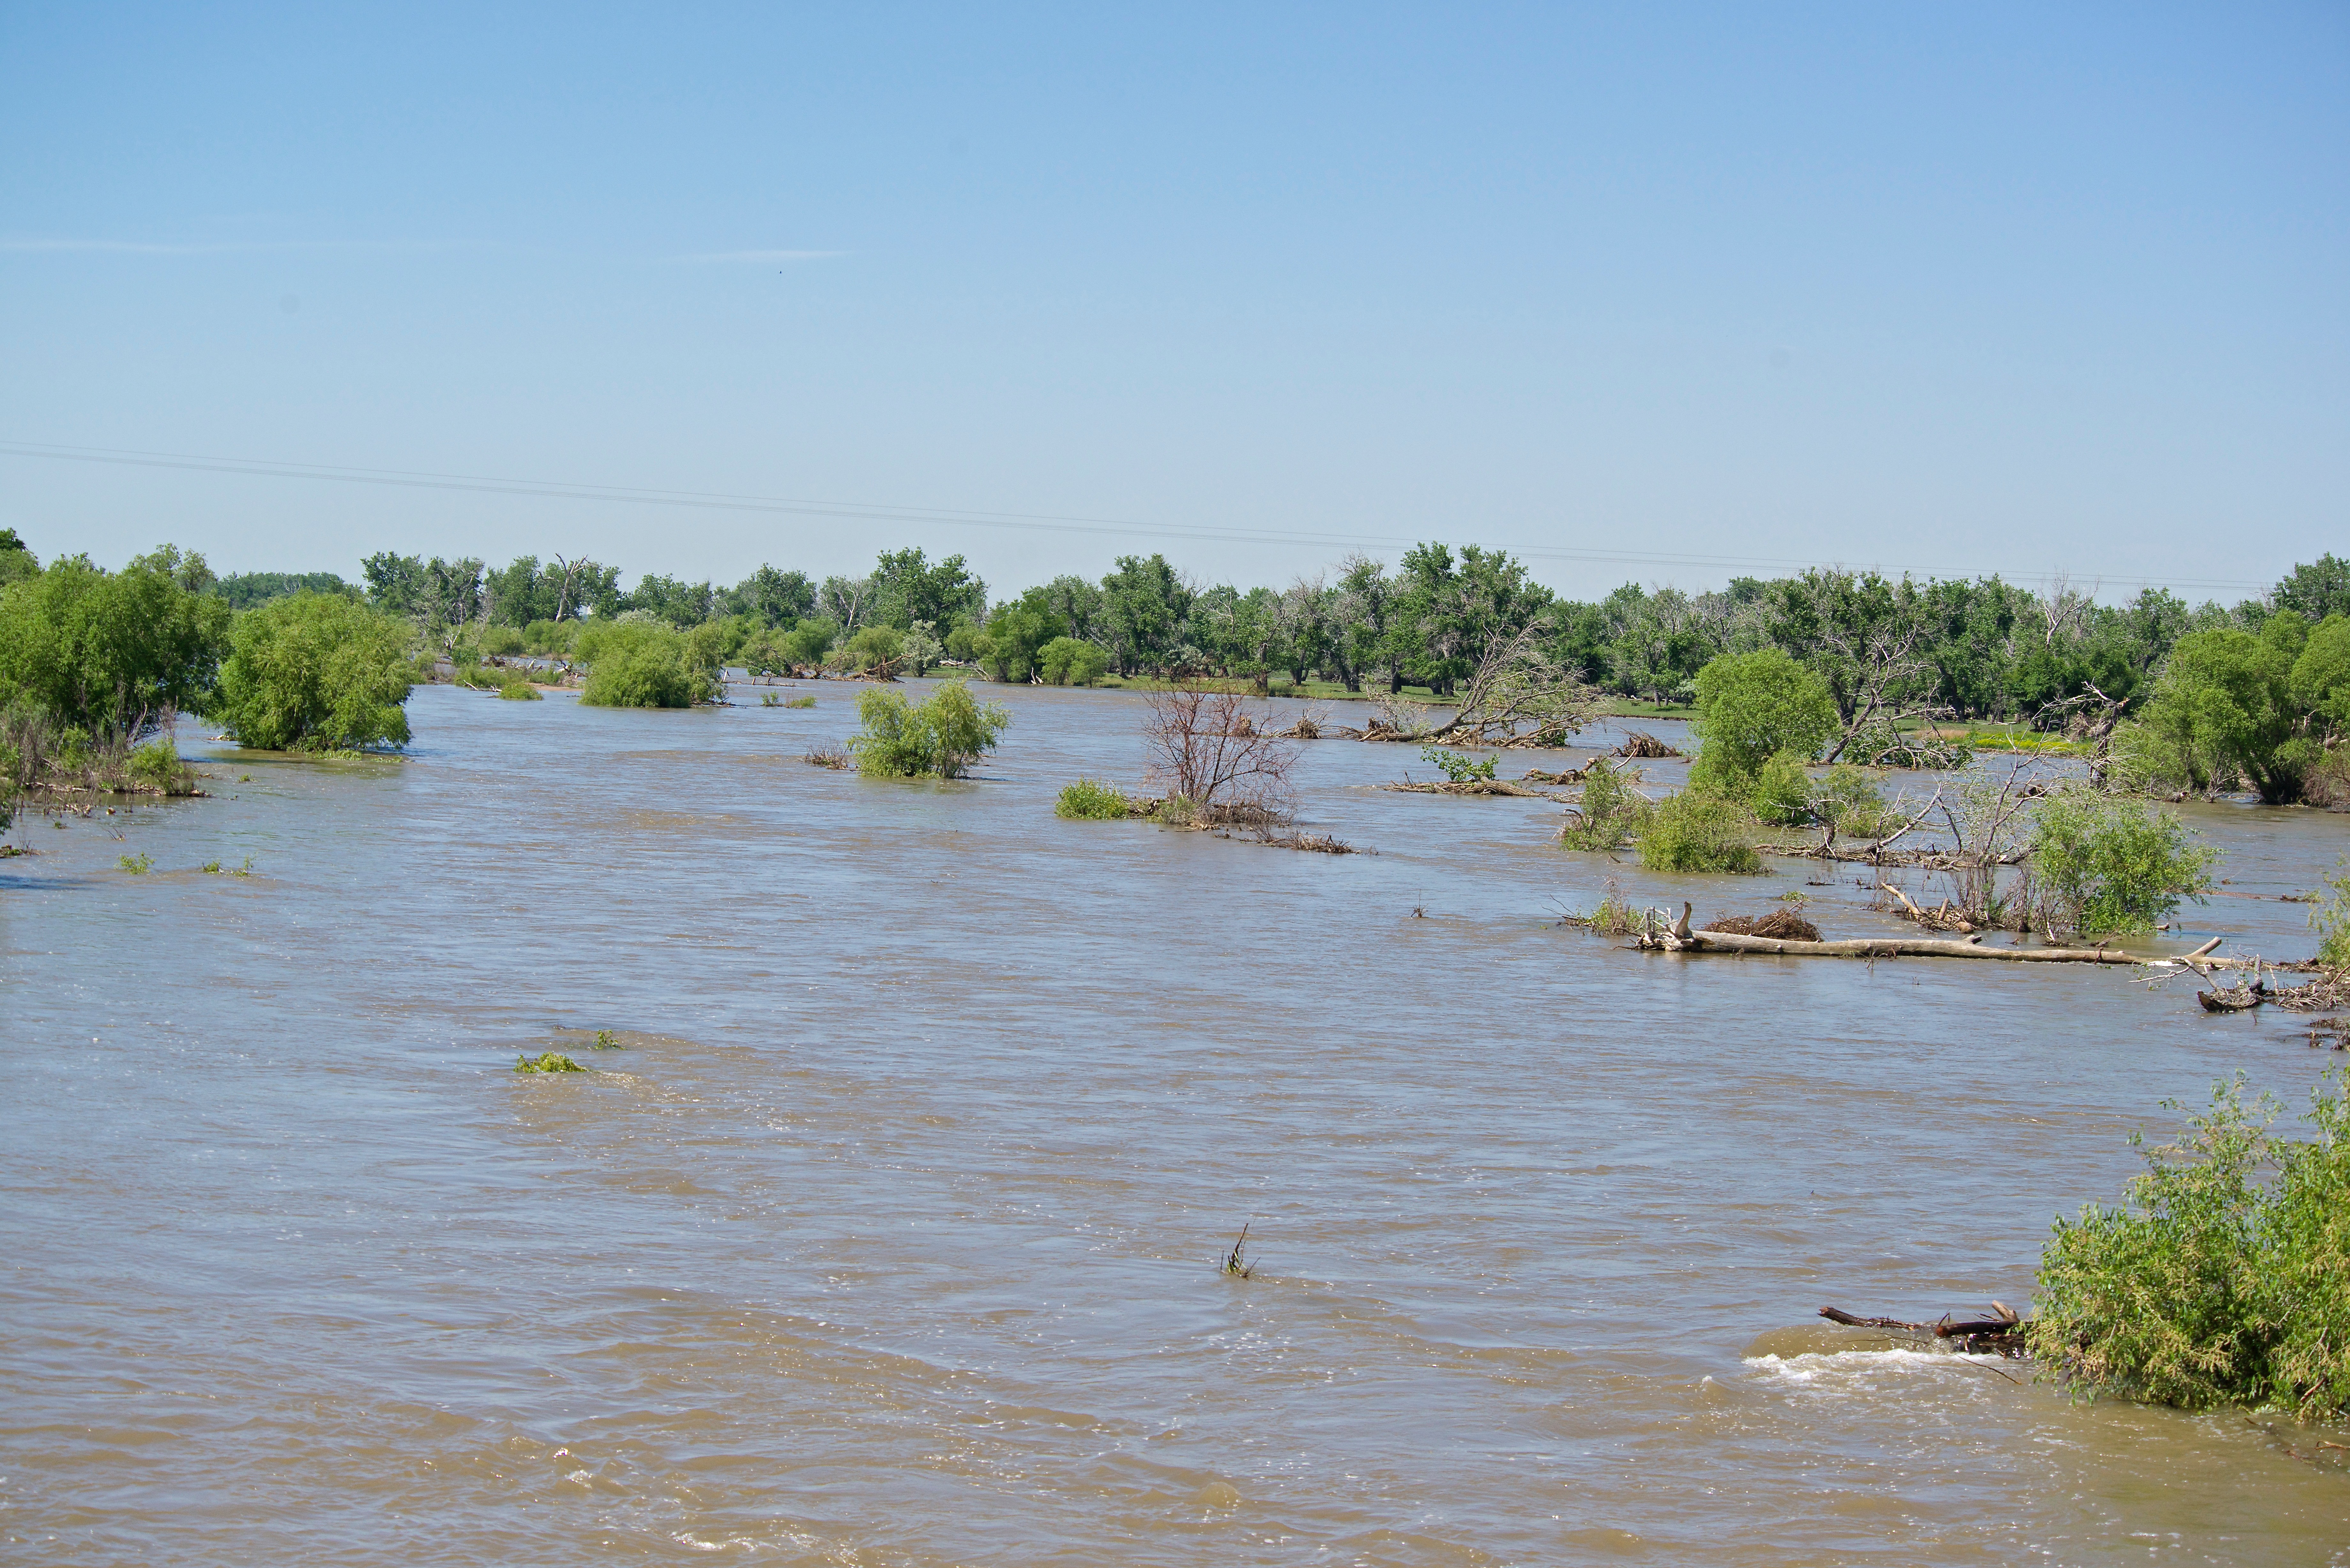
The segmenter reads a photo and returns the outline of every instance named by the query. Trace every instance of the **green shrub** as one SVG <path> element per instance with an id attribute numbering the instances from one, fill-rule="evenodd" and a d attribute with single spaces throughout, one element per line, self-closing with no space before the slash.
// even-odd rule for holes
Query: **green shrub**
<path id="1" fill-rule="evenodd" d="M 535 1059 L 525 1054 L 518 1055 L 515 1069 L 516 1073 L 577 1073 L 588 1071 L 567 1055 L 548 1050 Z"/>
<path id="2" fill-rule="evenodd" d="M 1107 651 L 1097 644 L 1064 635 L 1045 642 L 1036 655 L 1040 673 L 1047 683 L 1058 686 L 1088 686 L 1099 680 L 1108 672 L 1109 661 Z"/>
<path id="3" fill-rule="evenodd" d="M 2288 1407 L 2305 1419 L 2350 1414 L 2350 1107 L 2338 1067 L 2315 1087 L 2309 1118 L 2318 1136 L 2308 1143 L 2273 1138 L 2267 1129 L 2276 1108 L 2265 1096 L 2248 1110 L 2239 1084 L 2221 1085 L 2180 1144 L 2147 1151 L 2134 1135 L 2146 1164 L 2117 1207 L 2087 1206 L 2076 1220 L 2058 1220 L 2038 1272 L 2038 1312 L 2026 1333 L 2044 1372 L 2086 1396 L 2103 1392 L 2192 1409 L 2229 1404 Z"/>
<path id="4" fill-rule="evenodd" d="M 510 701 L 543 701 L 543 695 L 526 676 L 515 675 L 499 684 L 497 689 L 500 699 Z"/>
<path id="5" fill-rule="evenodd" d="M 1127 795 L 1112 786 L 1089 778 L 1082 778 L 1062 789 L 1056 800 L 1055 811 L 1059 817 L 1085 820 L 1125 819 L 1131 814 Z"/>
<path id="6" fill-rule="evenodd" d="M 2085 934 L 2150 930 L 2177 909 L 2182 898 L 2199 898 L 2210 886 L 2210 872 L 2220 852 L 2199 843 L 2173 813 L 2145 803 L 2114 798 L 2085 789 L 2066 789 L 2050 797 L 2037 813 L 2031 852 L 2033 873 L 2053 929 Z"/>
<path id="7" fill-rule="evenodd" d="M 119 868 L 131 875 L 144 875 L 151 869 L 152 861 L 151 857 L 143 853 L 123 855 L 119 857 Z"/>
<path id="8" fill-rule="evenodd" d="M 522 632 L 524 651 L 539 656 L 552 656 L 569 653 L 582 624 L 575 618 L 561 621 L 536 620 L 528 624 Z"/>
<path id="9" fill-rule="evenodd" d="M 1421 749 L 1421 758 L 1441 770 L 1449 782 L 1458 784 L 1496 778 L 1496 759 L 1490 756 L 1481 762 L 1461 753 L 1439 747 L 1428 746 Z"/>
<path id="10" fill-rule="evenodd" d="M 2317 961 L 2327 968 L 2337 971 L 2350 970 L 2350 856 L 2338 860 L 2334 872 L 2324 880 L 2328 895 L 2318 900 L 2308 915 L 2309 925 L 2321 935 Z"/>
<path id="11" fill-rule="evenodd" d="M 870 776 L 964 776 L 972 763 L 994 746 L 1011 718 L 999 705 L 978 706 L 962 680 L 942 683 L 930 699 L 919 704 L 910 703 L 903 693 L 885 689 L 868 690 L 859 694 L 858 711 L 865 731 L 847 742 L 861 772 Z"/>
<path id="12" fill-rule="evenodd" d="M 1638 840 L 1643 866 L 1653 870 L 1681 872 L 1760 874 L 1765 868 L 1754 846 L 1756 818 L 1740 802 L 1689 789 L 1660 801 L 1639 829 Z"/>
<path id="13" fill-rule="evenodd" d="M 697 649 L 685 634 L 658 620 L 617 621 L 598 622 L 580 633 L 577 644 L 577 656 L 590 666 L 580 701 L 589 705 L 630 708 L 684 708 L 717 696 L 716 667 L 698 661 L 712 651 L 706 647 Z"/>
<path id="14" fill-rule="evenodd" d="M 1880 836 L 1888 827 L 1886 805 L 1876 785 L 1859 767 L 1839 762 L 1814 785 L 1810 808 L 1814 820 L 1833 826 L 1837 832 L 1870 838 Z"/>
<path id="15" fill-rule="evenodd" d="M 1782 752 L 1766 760 L 1756 777 L 1752 798 L 1753 810 L 1762 822 L 1781 826 L 1798 826 L 1814 820 L 1814 790 L 1802 759 L 1791 752 Z"/>
<path id="16" fill-rule="evenodd" d="M 875 625 L 862 628 L 847 642 L 846 650 L 857 660 L 852 668 L 892 672 L 906 652 L 906 636 L 894 628 Z"/>
<path id="17" fill-rule="evenodd" d="M 1694 684 L 1700 716 L 1693 726 L 1704 742 L 1689 778 L 1690 790 L 1751 801 L 1766 762 L 1788 753 L 1798 766 L 1814 757 L 1839 728 L 1837 710 L 1825 680 L 1779 649 L 1767 649 L 1752 654 L 1718 656 L 1697 673 Z"/>
<path id="18" fill-rule="evenodd" d="M 1561 834 L 1561 844 L 1573 850 L 1613 852 L 1641 832 L 1656 806 L 1638 790 L 1640 772 L 1628 763 L 1615 763 L 1597 757 L 1586 768 L 1580 804 Z"/>
<path id="19" fill-rule="evenodd" d="M 525 634 L 522 629 L 508 626 L 497 625 L 484 628 L 479 639 L 479 649 L 484 655 L 509 656 L 524 653 L 525 647 Z"/>
<path id="20" fill-rule="evenodd" d="M 169 796 L 194 794 L 196 786 L 194 770 L 179 757 L 173 740 L 167 736 L 137 747 L 130 752 L 127 769 L 130 782 L 137 787 Z"/>
<path id="21" fill-rule="evenodd" d="M 303 592 L 265 603 L 235 618 L 230 655 L 221 668 L 217 690 L 203 711 L 245 746 L 267 749 L 320 751 L 404 744 L 411 733 L 403 708 L 411 684 L 407 628 L 390 617 L 348 597 Z"/>

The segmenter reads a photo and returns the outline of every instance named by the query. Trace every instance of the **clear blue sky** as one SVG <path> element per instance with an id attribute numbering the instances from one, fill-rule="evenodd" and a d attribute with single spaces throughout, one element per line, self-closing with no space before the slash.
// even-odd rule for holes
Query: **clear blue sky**
<path id="1" fill-rule="evenodd" d="M 0 514 L 44 556 L 79 548 L 108 563 L 169 538 L 230 569 L 354 569 L 368 551 L 571 554 L 730 581 L 764 560 L 819 573 L 862 568 L 885 545 L 963 552 L 998 590 L 1156 547 L 1204 578 L 1284 583 L 1360 542 L 1392 561 L 1399 539 L 1481 541 L 1534 554 L 1542 578 L 1580 596 L 1627 580 L 1711 587 L 1753 560 L 2239 585 L 2350 543 L 2350 9 L 2344 6 L 807 7 L 57 6 L 0 5 L 0 441 L 1119 522 L 1123 535 L 616 504 L 0 455 Z"/>

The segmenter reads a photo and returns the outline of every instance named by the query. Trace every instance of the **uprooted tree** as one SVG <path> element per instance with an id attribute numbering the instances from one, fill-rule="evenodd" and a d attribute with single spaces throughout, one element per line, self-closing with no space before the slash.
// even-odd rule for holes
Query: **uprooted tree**
<path id="1" fill-rule="evenodd" d="M 1391 701 L 1380 704 L 1381 717 L 1365 732 L 1364 739 L 1505 749 L 1551 748 L 1559 746 L 1593 719 L 1600 696 L 1548 649 L 1553 629 L 1547 619 L 1538 619 L 1490 648 L 1461 692 L 1454 715 L 1441 725 L 1428 727 L 1419 712 Z"/>

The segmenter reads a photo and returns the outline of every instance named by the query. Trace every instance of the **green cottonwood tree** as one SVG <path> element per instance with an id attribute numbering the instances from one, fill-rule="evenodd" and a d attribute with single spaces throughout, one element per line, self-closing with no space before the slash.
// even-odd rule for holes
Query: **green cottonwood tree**
<path id="1" fill-rule="evenodd" d="M 1744 799 L 1752 796 L 1766 762 L 1785 753 L 1799 764 L 1813 760 L 1840 728 L 1836 705 L 1825 680 L 1779 649 L 1766 649 L 1753 653 L 1716 657 L 1696 674 L 1694 684 L 1700 717 L 1695 727 L 1704 744 L 1690 774 L 1690 788 Z"/>
<path id="2" fill-rule="evenodd" d="M 240 614 L 233 626 L 231 652 L 221 669 L 217 690 L 203 711 L 248 747 L 282 750 L 335 750 L 406 743 L 411 732 L 403 709 L 411 686 L 407 628 L 392 618 L 347 596 L 301 592 Z"/>
<path id="3" fill-rule="evenodd" d="M 2291 677 L 2309 639 L 2307 623 L 2294 611 L 2282 610 L 2270 616 L 2258 635 L 2227 627 L 2191 633 L 2178 641 L 2145 712 L 2145 728 L 2157 743 L 2175 754 L 2198 784 L 2220 782 L 2239 774 L 2270 804 L 2289 804 L 2301 796 L 2304 767 L 2314 758 L 2314 746 L 2302 732 Z"/>
<path id="4" fill-rule="evenodd" d="M 176 710 L 202 708 L 228 641 L 233 613 L 224 599 L 186 587 L 186 579 L 210 580 L 200 556 L 183 556 L 168 546 L 110 574 L 81 556 L 59 558 L 46 570 L 0 588 L 0 701 L 28 701 L 58 722 L 99 735 L 134 739 Z"/>

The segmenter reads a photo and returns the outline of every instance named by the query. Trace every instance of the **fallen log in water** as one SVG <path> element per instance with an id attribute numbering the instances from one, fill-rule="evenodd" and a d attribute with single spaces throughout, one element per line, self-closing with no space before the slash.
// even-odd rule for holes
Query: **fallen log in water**
<path id="1" fill-rule="evenodd" d="M 1641 944 L 1664 950 L 1856 958 L 1938 957 L 2035 962 L 2076 962 L 2134 965 L 2142 961 L 2129 954 L 2095 949 L 2012 948 L 1982 946 L 1980 937 L 1966 941 L 1898 938 L 1874 938 L 1814 941 L 1711 932 L 1693 932 L 1685 937 L 1642 938 Z"/>
<path id="2" fill-rule="evenodd" d="M 1391 782 L 1378 786 L 1388 791 L 1460 795 L 1506 796 L 1558 800 L 1562 797 L 1508 781 L 1494 779 L 1471 779 L 1459 781 Z"/>
<path id="3" fill-rule="evenodd" d="M 1819 1309 L 1819 1315 L 1839 1324 L 1908 1332 L 1957 1342 L 1960 1350 L 1991 1352 L 2014 1356 L 2023 1355 L 2023 1331 L 2027 1324 L 2013 1310 L 1993 1301 L 1994 1316 L 1984 1318 L 1953 1319 L 1949 1316 L 1929 1324 L 1877 1316 L 1859 1316 L 1831 1306 Z"/>

